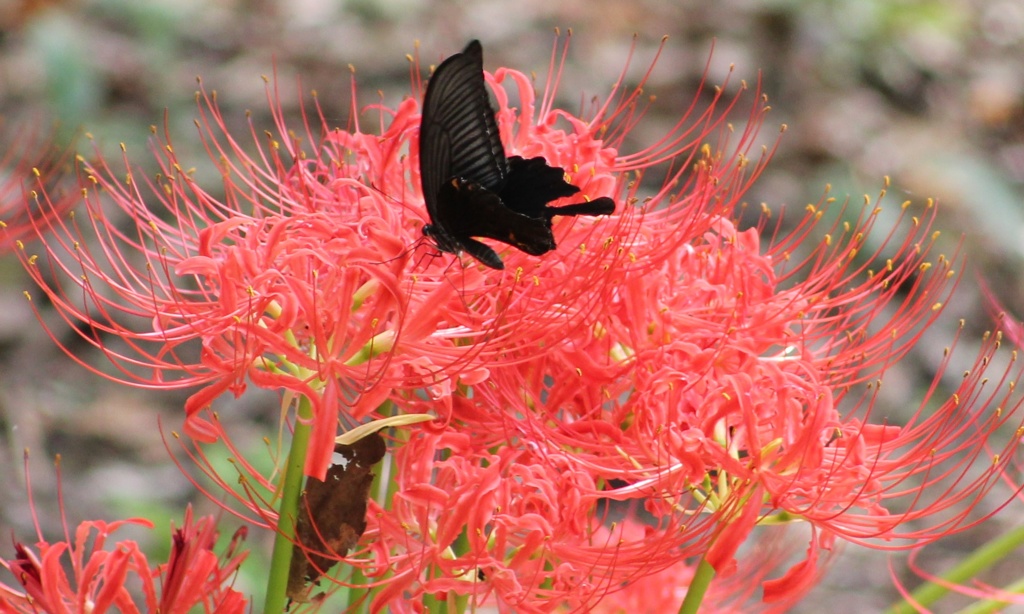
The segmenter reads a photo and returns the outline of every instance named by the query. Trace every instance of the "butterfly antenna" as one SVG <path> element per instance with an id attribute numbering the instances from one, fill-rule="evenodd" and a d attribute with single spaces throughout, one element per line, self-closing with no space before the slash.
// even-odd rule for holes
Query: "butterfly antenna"
<path id="1" fill-rule="evenodd" d="M 436 249 L 428 249 L 425 253 L 420 256 L 415 262 L 413 270 L 420 270 L 423 261 L 426 259 L 434 260 L 443 256 L 443 252 Z M 425 236 L 420 236 L 412 245 L 410 249 L 414 250 L 419 248 L 424 243 L 426 238 Z M 431 246 L 427 243 L 428 248 Z"/>
<path id="2" fill-rule="evenodd" d="M 410 246 L 393 257 L 374 264 L 383 264 L 392 262 L 416 250 L 424 238 L 420 237 Z M 393 203 L 401 207 L 404 206 L 404 202 L 387 193 L 379 188 L 370 180 L 367 187 Z M 419 262 L 415 264 L 418 266 Z"/>
<path id="3" fill-rule="evenodd" d="M 412 244 L 401 251 L 396 256 L 380 261 L 375 262 L 372 264 L 385 264 L 390 263 L 405 257 L 409 254 L 417 250 L 424 238 L 420 238 L 415 240 Z M 413 266 L 414 269 L 418 268 L 420 262 L 418 259 Z M 428 257 L 431 254 L 427 254 Z"/>

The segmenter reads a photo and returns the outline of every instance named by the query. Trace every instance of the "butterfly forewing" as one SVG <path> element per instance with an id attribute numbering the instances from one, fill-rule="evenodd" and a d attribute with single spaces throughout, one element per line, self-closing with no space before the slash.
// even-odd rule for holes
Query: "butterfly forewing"
<path id="1" fill-rule="evenodd" d="M 425 200 L 432 217 L 444 217 L 444 212 L 439 212 L 438 194 L 443 184 L 453 178 L 466 179 L 494 192 L 502 185 L 508 173 L 508 163 L 501 143 L 493 110 L 490 104 L 483 76 L 482 49 L 479 41 L 472 41 L 461 54 L 454 55 L 440 64 L 430 79 L 423 105 L 420 139 L 420 168 Z"/>

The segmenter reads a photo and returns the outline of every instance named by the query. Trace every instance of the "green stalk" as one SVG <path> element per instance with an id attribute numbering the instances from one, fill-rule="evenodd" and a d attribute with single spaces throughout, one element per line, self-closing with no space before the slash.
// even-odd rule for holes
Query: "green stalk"
<path id="1" fill-rule="evenodd" d="M 679 610 L 679 614 L 697 614 L 699 608 L 715 574 L 714 569 L 703 557 L 699 563 L 695 573 L 688 588 L 683 602 Z"/>
<path id="2" fill-rule="evenodd" d="M 1024 525 L 1012 530 L 992 540 L 977 550 L 948 572 L 941 577 L 949 583 L 959 585 L 966 583 L 992 565 L 1004 558 L 1024 543 Z M 911 598 L 924 607 L 928 607 L 948 593 L 949 589 L 934 583 L 929 582 L 921 586 L 911 594 Z M 911 614 L 918 611 L 906 601 L 891 605 L 886 614 Z"/>
<path id="3" fill-rule="evenodd" d="M 377 503 L 386 510 L 390 510 L 393 495 L 398 491 L 398 485 L 396 477 L 396 462 L 395 453 L 385 457 L 385 461 L 390 463 L 390 468 L 386 472 L 383 462 L 379 471 L 375 472 L 370 492 L 372 497 L 377 497 Z M 366 589 L 367 593 L 361 612 L 369 612 L 369 607 L 377 593 L 383 589 L 382 585 Z M 376 410 L 381 416 L 388 417 L 396 414 L 394 405 L 390 400 L 385 400 Z M 356 569 L 353 578 L 353 584 L 369 584 L 360 569 Z M 396 439 L 401 443 L 405 443 L 408 438 L 408 430 L 398 428 L 395 432 Z M 384 494 L 381 493 L 381 481 L 387 476 L 388 481 L 384 488 Z M 385 577 L 391 576 L 388 572 Z"/>
<path id="4" fill-rule="evenodd" d="M 304 477 L 303 471 L 308 448 L 311 429 L 312 407 L 307 397 L 301 396 L 299 400 L 292 441 L 283 476 L 283 485 L 276 536 L 272 555 L 265 602 L 263 612 L 270 614 L 284 611 L 287 601 L 286 593 L 295 532 L 295 527 Z"/>
<path id="5" fill-rule="evenodd" d="M 989 600 L 985 600 L 973 605 L 960 610 L 960 614 L 992 614 L 1004 611 L 1006 607 L 1011 604 L 1005 601 Z M 1019 580 L 1001 589 L 1009 593 L 1015 593 L 1019 594 L 1024 593 L 1024 580 Z"/>

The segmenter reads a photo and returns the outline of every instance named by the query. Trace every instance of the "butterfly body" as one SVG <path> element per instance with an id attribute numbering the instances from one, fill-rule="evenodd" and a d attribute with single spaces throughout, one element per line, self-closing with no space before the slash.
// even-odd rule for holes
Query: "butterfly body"
<path id="1" fill-rule="evenodd" d="M 424 199 L 431 222 L 423 227 L 424 235 L 431 238 L 440 251 L 455 253 L 466 252 L 490 268 L 504 269 L 503 263 L 495 251 L 473 237 L 484 237 L 505 243 L 532 255 L 541 255 L 556 248 L 551 219 L 556 215 L 600 215 L 614 212 L 614 203 L 609 197 L 562 207 L 548 207 L 549 202 L 578 193 L 579 188 L 566 182 L 564 169 L 550 166 L 543 157 L 525 159 L 518 156 L 506 157 L 483 77 L 482 48 L 478 41 L 471 41 L 462 53 L 451 56 L 440 64 L 429 81 L 423 105 L 420 135 L 420 168 Z"/>

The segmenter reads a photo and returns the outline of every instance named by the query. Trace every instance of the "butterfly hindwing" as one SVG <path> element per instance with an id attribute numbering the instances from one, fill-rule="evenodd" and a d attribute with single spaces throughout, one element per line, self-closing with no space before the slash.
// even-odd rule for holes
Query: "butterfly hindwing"
<path id="1" fill-rule="evenodd" d="M 504 204 L 511 210 L 533 218 L 544 218 L 547 204 L 556 199 L 573 195 L 579 192 L 579 188 L 568 183 L 564 179 L 565 172 L 561 168 L 549 166 L 543 157 L 525 159 L 519 156 L 511 156 L 509 160 L 509 175 L 499 194 Z"/>
<path id="2" fill-rule="evenodd" d="M 441 199 L 455 208 L 474 212 L 473 217 L 454 217 L 448 230 L 455 236 L 463 238 L 459 241 L 466 251 L 491 268 L 503 269 L 500 258 L 495 254 L 493 258 L 482 258 L 468 247 L 470 237 L 485 237 L 506 243 L 532 255 L 540 255 L 555 248 L 555 244 L 550 223 L 542 219 L 531 218 L 509 209 L 498 195 L 477 184 L 456 179 L 442 186 L 440 193 Z"/>
<path id="3" fill-rule="evenodd" d="M 588 216 L 607 215 L 613 213 L 615 209 L 615 204 L 613 199 L 609 197 L 601 197 L 591 201 L 561 206 L 549 206 L 545 208 L 545 213 L 549 218 L 556 215 L 565 216 L 573 216 L 584 215 Z"/>
<path id="4" fill-rule="evenodd" d="M 563 168 L 550 166 L 542 156 L 528 159 L 513 155 L 509 160 L 509 174 L 505 185 L 500 192 L 500 196 L 506 207 L 529 217 L 549 220 L 556 215 L 568 216 L 585 215 L 589 216 L 604 215 L 614 212 L 614 202 L 611 198 L 605 197 L 572 205 L 550 206 L 549 203 L 560 198 L 571 196 L 579 192 L 580 188 L 565 181 L 565 174 Z"/>

